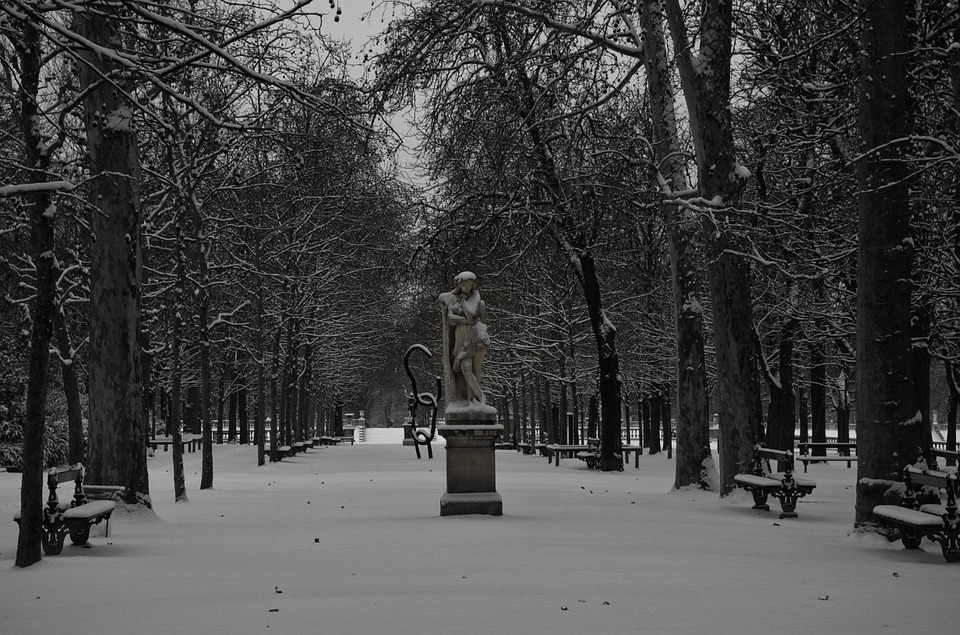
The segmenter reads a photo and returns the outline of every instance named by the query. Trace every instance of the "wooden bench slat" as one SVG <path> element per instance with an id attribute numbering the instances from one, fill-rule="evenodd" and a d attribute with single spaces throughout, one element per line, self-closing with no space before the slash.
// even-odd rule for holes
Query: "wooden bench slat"
<path id="1" fill-rule="evenodd" d="M 943 522 L 941 517 L 936 515 L 896 505 L 879 505 L 874 507 L 873 514 L 894 522 L 913 526 L 924 527 L 933 527 L 938 528 L 943 526 Z"/>
<path id="2" fill-rule="evenodd" d="M 91 519 L 114 511 L 116 504 L 112 501 L 94 501 L 79 506 L 70 508 L 64 511 L 62 515 L 62 519 Z"/>

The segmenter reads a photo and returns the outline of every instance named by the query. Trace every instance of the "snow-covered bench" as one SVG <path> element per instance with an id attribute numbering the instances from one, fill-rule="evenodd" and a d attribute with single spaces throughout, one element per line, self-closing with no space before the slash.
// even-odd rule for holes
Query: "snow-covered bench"
<path id="1" fill-rule="evenodd" d="M 800 454 L 796 459 L 803 463 L 804 472 L 808 472 L 808 463 L 815 462 L 842 461 L 847 463 L 848 468 L 858 460 L 857 456 L 850 453 L 856 451 L 856 443 L 850 442 L 802 442 L 798 444 Z M 811 451 L 819 449 L 823 450 L 825 454 L 813 454 Z M 826 450 L 834 450 L 837 454 L 826 454 Z"/>
<path id="2" fill-rule="evenodd" d="M 905 497 L 902 505 L 877 505 L 872 511 L 882 524 L 897 528 L 900 532 L 902 543 L 906 549 L 918 549 L 924 536 L 940 545 L 947 562 L 960 562 L 960 521 L 956 501 L 958 478 L 957 473 L 923 469 L 909 466 L 904 469 Z M 923 503 L 923 487 L 934 488 L 936 493 L 928 493 L 927 497 L 936 502 Z M 941 503 L 940 490 L 945 490 L 946 504 Z"/>
<path id="3" fill-rule="evenodd" d="M 277 447 L 276 452 L 277 461 L 281 461 L 283 458 L 288 457 L 293 455 L 293 450 L 292 446 L 288 445 L 282 445 Z M 265 452 L 271 452 L 271 448 L 270 444 L 265 444 Z"/>
<path id="4" fill-rule="evenodd" d="M 751 472 L 735 475 L 734 480 L 736 486 L 751 492 L 755 503 L 753 509 L 769 511 L 768 496 L 772 496 L 780 501 L 782 511 L 779 518 L 797 518 L 796 506 L 798 499 L 811 493 L 816 486 L 816 482 L 805 479 L 798 479 L 793 476 L 793 451 L 767 448 L 758 443 L 754 448 Z M 779 461 L 784 468 L 783 473 L 772 473 L 768 465 L 771 460 Z"/>
<path id="5" fill-rule="evenodd" d="M 559 465 L 561 456 L 565 455 L 571 457 L 577 456 L 578 453 L 591 451 L 593 448 L 587 445 L 572 445 L 551 443 L 546 445 L 546 455 L 549 463 L 553 462 L 557 468 Z"/>
<path id="6" fill-rule="evenodd" d="M 91 526 L 109 519 L 116 506 L 115 499 L 124 488 L 120 486 L 83 486 L 84 470 L 83 464 L 50 468 L 45 471 L 49 492 L 48 500 L 43 511 L 42 530 L 42 548 L 47 555 L 56 555 L 61 553 L 66 535 L 70 535 L 73 544 L 82 545 L 88 542 Z M 75 483 L 73 499 L 68 502 L 60 502 L 57 493 L 58 484 L 72 481 Z M 19 524 L 22 516 L 18 512 L 15 516 L 15 521 Z M 100 500 L 88 500 L 96 497 Z"/>
<path id="7" fill-rule="evenodd" d="M 577 459 L 585 461 L 589 469 L 594 469 L 599 466 L 600 460 L 600 456 L 599 439 L 593 438 L 588 439 L 587 449 L 575 453 Z"/>
<path id="8" fill-rule="evenodd" d="M 621 447 L 624 459 L 624 464 L 630 463 L 630 454 L 634 452 L 634 462 L 635 468 L 639 468 L 639 457 L 643 454 L 643 449 L 642 445 L 635 445 L 625 444 Z"/>

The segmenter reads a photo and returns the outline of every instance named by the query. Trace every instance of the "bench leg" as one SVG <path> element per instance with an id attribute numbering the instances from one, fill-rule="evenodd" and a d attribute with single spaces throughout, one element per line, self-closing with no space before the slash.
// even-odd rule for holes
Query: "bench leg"
<path id="1" fill-rule="evenodd" d="M 765 490 L 757 489 L 750 490 L 754 500 L 753 509 L 767 511 L 771 510 L 767 501 L 768 495 Z"/>
<path id="2" fill-rule="evenodd" d="M 89 540 L 90 528 L 90 524 L 84 524 L 77 527 L 70 533 L 72 544 L 77 545 L 85 545 Z"/>
<path id="3" fill-rule="evenodd" d="M 905 549 L 918 549 L 921 543 L 922 536 L 908 529 L 902 528 L 900 531 L 902 543 Z"/>
<path id="4" fill-rule="evenodd" d="M 960 562 L 960 533 L 955 525 L 952 529 L 948 524 L 940 533 L 929 537 L 934 540 L 940 543 L 945 560 L 952 563 Z"/>
<path id="5" fill-rule="evenodd" d="M 43 528 L 42 547 L 45 554 L 50 555 L 58 555 L 62 552 L 65 536 L 69 533 L 65 525 L 59 524 L 45 524 Z"/>
<path id="6" fill-rule="evenodd" d="M 796 505 L 798 500 L 803 494 L 798 490 L 792 489 L 775 492 L 774 496 L 780 500 L 782 511 L 779 518 L 797 518 Z"/>

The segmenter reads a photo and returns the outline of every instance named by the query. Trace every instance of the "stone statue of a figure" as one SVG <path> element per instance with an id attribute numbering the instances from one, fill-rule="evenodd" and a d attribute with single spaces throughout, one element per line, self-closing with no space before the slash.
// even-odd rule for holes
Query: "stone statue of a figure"
<path id="1" fill-rule="evenodd" d="M 477 279 L 474 273 L 465 270 L 454 277 L 455 287 L 452 291 L 440 294 L 439 299 L 443 317 L 443 357 L 445 398 L 447 411 L 454 409 L 467 409 L 486 406 L 486 400 L 481 385 L 483 360 L 490 341 L 487 331 L 485 305 L 476 287 Z"/>

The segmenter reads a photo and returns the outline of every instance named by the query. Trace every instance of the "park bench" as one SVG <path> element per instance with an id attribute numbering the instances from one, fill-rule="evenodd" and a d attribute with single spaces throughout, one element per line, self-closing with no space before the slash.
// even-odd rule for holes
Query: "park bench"
<path id="1" fill-rule="evenodd" d="M 147 443 L 155 452 L 158 447 L 163 447 L 163 451 L 167 452 L 174 442 L 172 436 L 157 436 L 159 437 L 149 438 Z M 195 452 L 201 441 L 201 437 L 187 436 L 182 436 L 180 442 L 181 452 Z"/>
<path id="2" fill-rule="evenodd" d="M 956 497 L 958 478 L 957 473 L 906 466 L 903 475 L 906 491 L 902 505 L 877 505 L 872 511 L 882 524 L 899 529 L 902 544 L 907 549 L 918 549 L 923 537 L 940 544 L 945 559 L 949 562 L 960 562 L 960 517 L 957 510 Z M 940 489 L 945 491 L 946 503 L 942 503 L 940 497 Z"/>
<path id="3" fill-rule="evenodd" d="M 61 553 L 66 535 L 70 535 L 73 544 L 82 545 L 88 542 L 91 527 L 109 519 L 116 506 L 116 499 L 124 489 L 122 486 L 87 486 L 83 485 L 84 471 L 83 464 L 55 467 L 45 470 L 49 492 L 47 503 L 43 510 L 42 531 L 42 549 L 48 555 L 57 555 Z M 73 498 L 67 502 L 60 502 L 57 493 L 58 484 L 71 481 L 75 483 Z M 19 524 L 21 520 L 21 514 L 17 513 L 14 520 Z"/>
<path id="4" fill-rule="evenodd" d="M 856 451 L 856 442 L 800 442 L 798 445 L 800 455 L 796 458 L 803 463 L 804 472 L 808 472 L 808 463 L 813 462 L 841 461 L 846 462 L 849 469 L 857 460 L 857 456 L 850 453 Z M 837 454 L 831 454 L 813 455 L 812 451 L 817 449 L 828 450 L 835 450 Z"/>
<path id="5" fill-rule="evenodd" d="M 960 452 L 943 449 L 933 448 L 929 450 L 933 457 L 942 458 L 946 459 L 955 466 L 960 464 Z M 931 469 L 939 469 L 935 464 Z"/>
<path id="6" fill-rule="evenodd" d="M 594 469 L 600 465 L 600 456 L 599 439 L 595 438 L 589 438 L 586 449 L 581 451 L 576 452 L 575 457 L 584 461 L 589 469 Z"/>
<path id="7" fill-rule="evenodd" d="M 532 443 L 527 442 L 521 442 L 517 444 L 517 451 L 525 455 L 535 454 L 535 451 Z"/>
<path id="8" fill-rule="evenodd" d="M 558 467 L 560 462 L 560 458 L 564 455 L 571 457 L 575 456 L 577 452 L 588 450 L 588 446 L 584 445 L 567 445 L 552 443 L 545 445 L 545 453 L 548 459 L 548 463 L 553 463 Z"/>
<path id="9" fill-rule="evenodd" d="M 276 448 L 276 456 L 278 461 L 280 461 L 284 458 L 288 457 L 293 456 L 293 450 L 292 446 L 288 445 L 283 445 Z M 266 453 L 269 454 L 271 453 L 272 449 L 270 444 L 265 444 L 264 448 Z"/>
<path id="10" fill-rule="evenodd" d="M 634 452 L 634 462 L 635 468 L 639 469 L 639 458 L 643 452 L 643 447 L 639 445 L 624 444 L 622 448 L 624 460 L 624 465 L 630 462 L 630 454 Z"/>
<path id="11" fill-rule="evenodd" d="M 753 509 L 769 511 L 768 496 L 772 496 L 780 501 L 782 511 L 779 518 L 797 518 L 796 506 L 798 499 L 811 493 L 816 486 L 815 482 L 805 479 L 796 479 L 793 475 L 793 451 L 768 448 L 758 443 L 754 448 L 750 472 L 738 474 L 734 478 L 735 485 L 750 492 L 754 500 Z M 782 473 L 772 473 L 769 466 L 771 460 L 777 460 L 784 469 Z"/>

